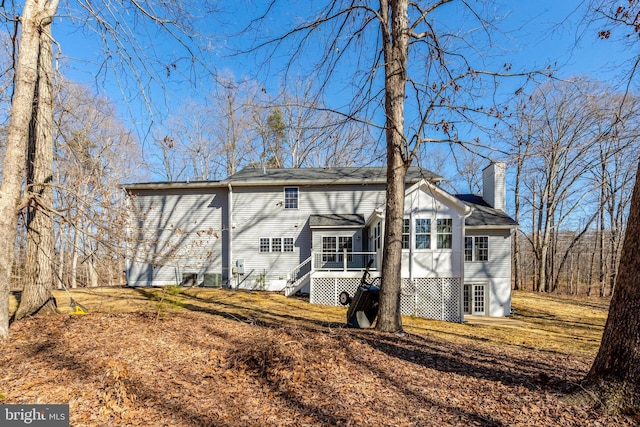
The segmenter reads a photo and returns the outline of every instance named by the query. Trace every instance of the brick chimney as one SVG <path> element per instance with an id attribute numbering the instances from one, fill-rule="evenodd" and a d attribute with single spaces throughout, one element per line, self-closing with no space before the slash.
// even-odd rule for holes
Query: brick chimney
<path id="1" fill-rule="evenodd" d="M 492 207 L 499 210 L 505 211 L 506 207 L 506 197 L 505 176 L 506 166 L 504 162 L 493 162 L 483 170 L 483 199 Z"/>

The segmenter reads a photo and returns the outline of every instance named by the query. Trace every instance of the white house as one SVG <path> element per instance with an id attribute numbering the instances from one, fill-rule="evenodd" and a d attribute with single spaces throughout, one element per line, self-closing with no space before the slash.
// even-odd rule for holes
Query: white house
<path id="1" fill-rule="evenodd" d="M 367 261 L 373 260 L 372 278 L 378 276 L 383 242 L 386 168 L 353 168 L 259 169 L 247 168 L 222 181 L 145 183 L 123 185 L 131 200 L 130 242 L 126 271 L 129 286 L 184 284 L 283 291 L 288 295 L 301 291 L 309 294 L 310 303 L 337 305 L 340 291 L 355 292 Z M 517 224 L 505 212 L 504 163 L 492 163 L 483 172 L 483 195 L 451 195 L 437 185 L 443 178 L 419 168 L 410 168 L 406 180 L 402 265 L 402 310 L 404 314 L 460 322 L 465 314 L 501 316 L 510 314 L 511 278 L 511 238 Z"/>

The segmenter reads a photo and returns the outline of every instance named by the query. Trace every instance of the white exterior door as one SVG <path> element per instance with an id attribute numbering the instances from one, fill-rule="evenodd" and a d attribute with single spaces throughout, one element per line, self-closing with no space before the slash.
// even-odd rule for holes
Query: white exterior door
<path id="1" fill-rule="evenodd" d="M 465 314 L 476 315 L 486 315 L 486 284 L 464 284 L 464 310 Z"/>

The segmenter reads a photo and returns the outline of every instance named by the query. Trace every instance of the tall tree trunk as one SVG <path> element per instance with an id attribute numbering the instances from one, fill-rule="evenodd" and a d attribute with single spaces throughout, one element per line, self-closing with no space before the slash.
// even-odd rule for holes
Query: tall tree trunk
<path id="1" fill-rule="evenodd" d="M 640 164 L 639 164 L 635 182 L 625 237 L 621 254 L 618 275 L 599 351 L 585 381 L 588 390 L 596 393 L 600 400 L 610 409 L 630 413 L 638 413 L 640 409 L 640 277 L 638 273 L 640 269 L 640 178 Z"/>
<path id="2" fill-rule="evenodd" d="M 14 256 L 14 247 L 17 225 L 17 214 L 20 206 L 21 190 L 26 153 L 26 146 L 32 111 L 33 100 L 37 77 L 39 44 L 40 38 L 39 30 L 44 19 L 50 20 L 55 12 L 55 6 L 47 15 L 37 10 L 38 4 L 33 0 L 26 0 L 21 17 L 21 29 L 17 65 L 15 73 L 15 89 L 11 109 L 11 116 L 7 132 L 5 153 L 0 191 L 0 255 L 0 314 L 0 342 L 9 337 L 9 297 L 11 273 Z"/>
<path id="3" fill-rule="evenodd" d="M 513 270 L 514 290 L 521 290 L 521 258 L 520 247 L 519 232 L 516 228 L 513 238 Z M 517 224 L 520 220 L 520 179 L 523 165 L 522 154 L 520 154 L 517 161 L 514 194 L 514 204 L 515 206 L 514 217 Z"/>
<path id="4" fill-rule="evenodd" d="M 604 208 L 605 210 L 604 201 L 605 197 L 604 190 L 605 183 L 604 170 L 603 171 L 603 181 L 601 185 L 600 203 L 599 210 L 600 225 L 599 230 L 599 277 L 600 297 L 604 297 L 604 292 L 606 281 L 606 273 L 607 269 L 605 255 L 605 221 Z M 603 169 L 605 167 L 603 163 Z"/>
<path id="5" fill-rule="evenodd" d="M 541 208 L 538 220 L 539 226 L 543 225 L 544 226 L 539 233 L 538 242 L 539 246 L 538 250 L 539 256 L 538 273 L 538 292 L 548 292 L 548 275 L 550 242 L 550 221 L 549 204 L 546 202 L 546 213 L 544 217 L 544 223 L 542 218 L 543 211 Z M 543 204 L 545 199 L 543 198 Z"/>
<path id="6" fill-rule="evenodd" d="M 589 267 L 589 272 L 588 277 L 587 288 L 586 292 L 587 296 L 591 296 L 593 280 L 593 275 L 596 256 L 597 250 L 597 245 L 599 240 L 596 231 L 596 235 L 592 238 L 594 238 L 594 242 L 593 249 L 591 255 L 591 261 Z"/>
<path id="7" fill-rule="evenodd" d="M 87 266 L 88 270 L 89 282 L 90 287 L 98 287 L 98 275 L 95 263 L 95 258 L 92 254 L 87 260 Z"/>
<path id="8" fill-rule="evenodd" d="M 59 255 L 58 253 L 59 258 L 57 274 L 57 289 L 64 289 L 64 259 L 65 261 L 64 243 L 63 241 L 64 237 L 62 229 L 62 225 L 61 224 L 60 234 L 59 239 L 60 237 L 59 248 Z"/>
<path id="9" fill-rule="evenodd" d="M 78 256 L 78 237 L 79 231 L 74 227 L 72 227 L 73 231 L 72 256 L 71 254 L 70 282 L 70 287 L 73 289 L 77 288 Z"/>
<path id="10" fill-rule="evenodd" d="M 15 315 L 15 320 L 38 313 L 56 313 L 57 308 L 51 292 L 53 285 L 53 221 L 49 209 L 52 205 L 52 190 L 53 136 L 52 132 L 53 120 L 52 58 L 51 37 L 51 24 L 41 29 L 40 40 L 40 52 L 35 100 L 30 128 L 27 164 L 27 187 L 26 192 L 29 198 L 29 205 L 27 209 L 26 264 L 26 278 L 19 306 Z"/>
<path id="11" fill-rule="evenodd" d="M 385 97 L 387 160 L 387 174 L 385 227 L 379 312 L 376 327 L 380 331 L 393 332 L 402 330 L 402 325 L 400 309 L 402 233 L 405 189 L 404 180 L 410 161 L 405 149 L 406 143 L 404 132 L 404 100 L 406 89 L 408 49 L 408 0 L 380 0 L 380 11 L 383 23 L 381 27 L 385 65 Z"/>
<path id="12" fill-rule="evenodd" d="M 539 285 L 540 283 L 538 279 L 537 267 L 540 261 L 539 246 L 539 226 L 537 221 L 536 198 L 537 195 L 536 190 L 536 185 L 533 181 L 532 188 L 532 243 L 533 263 L 532 280 L 533 284 L 532 289 L 534 292 L 539 290 Z"/>

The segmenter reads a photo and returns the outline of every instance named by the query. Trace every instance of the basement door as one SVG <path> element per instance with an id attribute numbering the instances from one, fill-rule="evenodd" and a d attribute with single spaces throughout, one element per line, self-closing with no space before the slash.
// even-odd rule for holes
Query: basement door
<path id="1" fill-rule="evenodd" d="M 464 284 L 464 313 L 471 315 L 486 315 L 486 284 Z"/>

